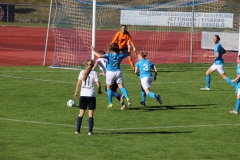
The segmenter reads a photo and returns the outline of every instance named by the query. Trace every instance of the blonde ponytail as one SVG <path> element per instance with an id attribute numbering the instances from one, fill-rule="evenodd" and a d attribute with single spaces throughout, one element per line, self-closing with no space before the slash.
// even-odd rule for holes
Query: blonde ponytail
<path id="1" fill-rule="evenodd" d="M 83 80 L 84 82 L 92 69 L 94 65 L 94 61 L 92 60 L 87 60 L 86 65 L 86 69 L 85 67 L 83 78 Z"/>

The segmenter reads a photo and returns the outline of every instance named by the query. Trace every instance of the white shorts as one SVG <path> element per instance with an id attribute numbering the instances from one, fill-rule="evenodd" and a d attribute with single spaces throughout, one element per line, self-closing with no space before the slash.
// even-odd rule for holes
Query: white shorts
<path id="1" fill-rule="evenodd" d="M 225 73 L 224 69 L 224 65 L 222 64 L 223 65 L 218 65 L 214 64 L 210 67 L 213 71 L 217 70 L 219 74 L 221 74 Z"/>
<path id="2" fill-rule="evenodd" d="M 115 80 L 117 83 L 123 83 L 123 78 L 122 73 L 119 69 L 119 71 L 107 71 L 106 74 L 106 84 L 111 85 L 112 85 Z"/>
<path id="3" fill-rule="evenodd" d="M 237 95 L 240 95 L 240 88 L 238 88 L 237 93 Z"/>
<path id="4" fill-rule="evenodd" d="M 147 89 L 151 87 L 152 80 L 152 76 L 150 77 L 143 77 L 141 80 L 141 84 L 143 88 L 143 89 Z"/>

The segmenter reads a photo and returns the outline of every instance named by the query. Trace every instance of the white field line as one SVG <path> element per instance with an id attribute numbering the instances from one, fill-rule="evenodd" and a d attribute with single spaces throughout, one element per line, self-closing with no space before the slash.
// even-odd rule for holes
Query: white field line
<path id="1" fill-rule="evenodd" d="M 0 75 L 1 77 L 10 78 L 19 79 L 32 80 L 46 82 L 52 82 L 57 83 L 55 82 L 60 83 L 74 83 L 74 84 L 77 82 L 72 82 L 62 81 L 52 80 L 40 79 L 32 78 L 22 77 L 10 76 L 4 75 Z"/>
<path id="2" fill-rule="evenodd" d="M 34 78 L 20 77 L 14 76 L 0 75 L 0 77 L 10 78 L 19 79 L 31 80 L 40 81 L 47 82 L 62 83 L 74 83 L 74 84 L 77 82 L 61 81 L 54 80 L 38 79 Z M 202 83 L 206 81 L 176 81 L 174 82 L 153 82 L 152 85 L 157 84 L 171 84 L 186 83 L 199 83 L 201 82 Z M 129 85 L 140 84 L 140 82 L 138 83 L 124 83 L 124 85 Z M 222 80 L 223 81 L 214 81 L 217 82 L 226 82 Z"/>
<path id="3" fill-rule="evenodd" d="M 94 127 L 94 129 L 107 131 L 111 131 L 128 130 L 141 130 L 158 129 L 176 128 L 186 128 L 203 127 L 210 127 L 227 126 L 240 126 L 240 123 L 236 123 L 238 124 L 200 124 L 190 125 L 168 126 L 160 126 L 148 127 L 130 128 L 102 128 Z M 36 124 L 51 125 L 67 127 L 75 127 L 75 125 L 63 124 L 52 123 L 46 122 L 29 121 L 23 120 L 12 119 L 4 118 L 0 118 L 0 120 L 5 121 L 19 122 L 24 123 L 31 123 Z M 80 126 L 83 128 L 89 128 L 86 126 Z"/>

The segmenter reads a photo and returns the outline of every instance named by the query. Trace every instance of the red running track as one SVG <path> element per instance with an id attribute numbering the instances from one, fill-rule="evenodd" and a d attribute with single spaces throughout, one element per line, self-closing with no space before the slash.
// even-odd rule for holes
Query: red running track
<path id="1" fill-rule="evenodd" d="M 6 27 L 0 26 L 0 66 L 26 66 L 43 65 L 44 59 L 45 46 L 46 40 L 47 28 L 19 27 Z M 190 63 L 190 34 L 186 32 L 162 32 L 132 31 L 131 34 L 135 43 L 136 47 L 138 51 L 147 51 L 149 54 L 147 58 L 151 60 L 156 64 L 165 63 Z M 212 59 L 203 58 L 203 54 L 207 53 L 212 54 L 212 51 L 205 50 L 201 49 L 201 33 L 196 33 L 194 36 L 194 49 L 192 57 L 192 63 L 211 63 Z M 96 32 L 96 50 L 104 49 L 106 50 L 108 45 L 117 31 L 103 30 Z M 53 34 L 50 29 L 49 36 L 47 54 L 46 61 L 46 65 L 49 66 L 52 64 L 54 53 L 54 39 Z M 229 52 L 224 56 L 225 62 L 235 62 L 237 54 L 236 52 Z M 137 62 L 137 56 L 132 54 L 133 59 Z M 128 61 L 124 59 L 123 63 L 128 63 Z"/>

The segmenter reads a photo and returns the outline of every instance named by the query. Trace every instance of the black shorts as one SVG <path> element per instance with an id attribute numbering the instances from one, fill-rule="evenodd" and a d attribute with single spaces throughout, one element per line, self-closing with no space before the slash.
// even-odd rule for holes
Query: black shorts
<path id="1" fill-rule="evenodd" d="M 115 80 L 114 83 L 112 85 L 112 91 L 117 91 L 118 85 Z"/>
<path id="2" fill-rule="evenodd" d="M 90 110 L 95 110 L 96 108 L 96 97 L 92 97 L 80 96 L 79 101 L 79 109 L 87 110 L 86 109 L 88 108 Z"/>
<path id="3" fill-rule="evenodd" d="M 113 83 L 111 88 L 113 92 L 114 90 L 116 93 L 118 86 L 118 85 L 115 80 L 114 83 Z M 105 84 L 105 90 L 107 93 L 107 88 Z"/>
<path id="4" fill-rule="evenodd" d="M 123 53 L 127 53 L 128 52 L 128 48 L 123 48 L 119 50 Z"/>

